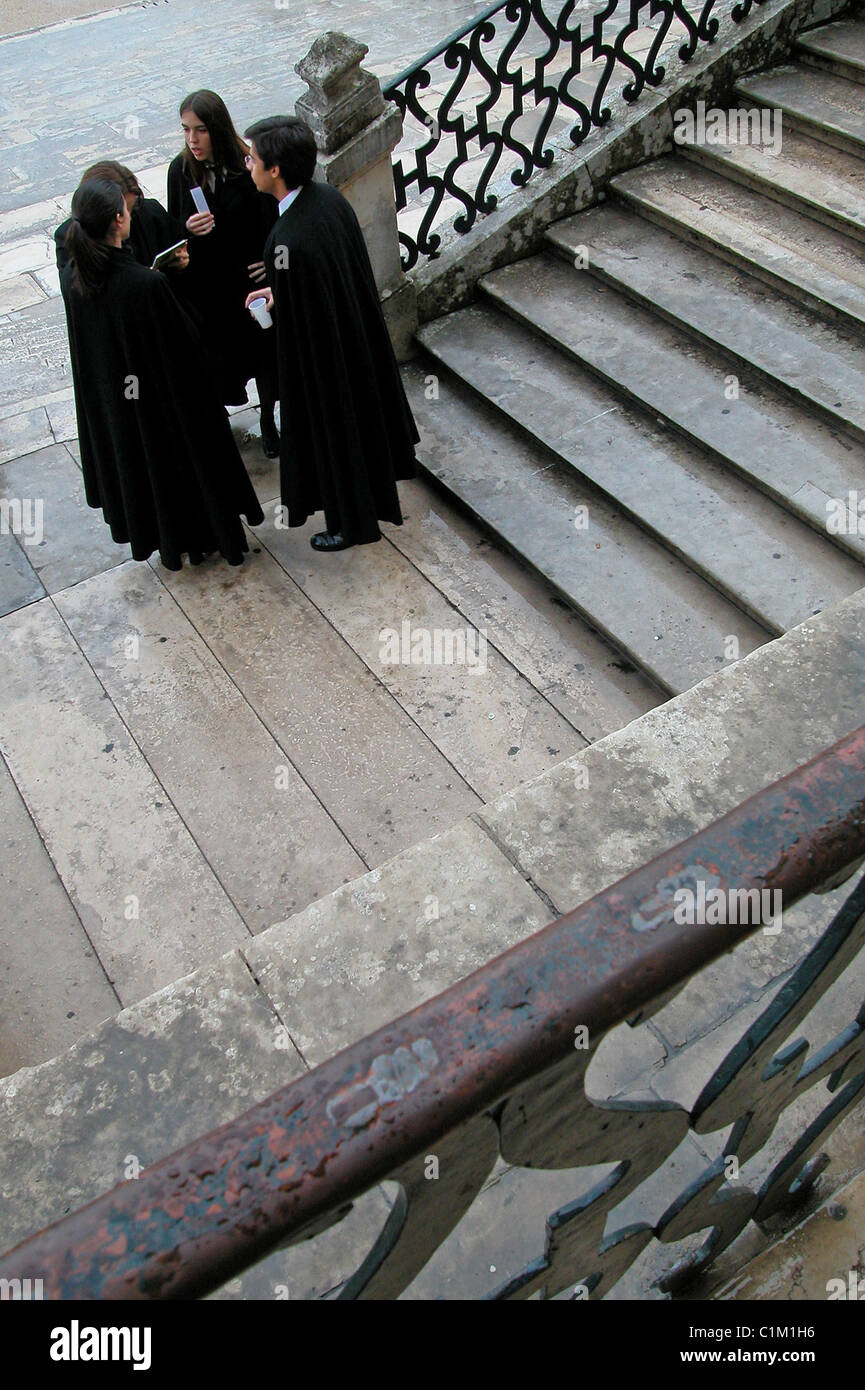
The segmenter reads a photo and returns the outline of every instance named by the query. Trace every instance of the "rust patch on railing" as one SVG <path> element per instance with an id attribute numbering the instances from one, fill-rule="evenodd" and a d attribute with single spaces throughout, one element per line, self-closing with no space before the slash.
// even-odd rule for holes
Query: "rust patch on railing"
<path id="1" fill-rule="evenodd" d="M 840 876 L 865 854 L 865 726 L 817 758 L 417 1009 L 375 1033 L 216 1130 L 22 1244 L 0 1261 L 0 1277 L 41 1277 L 48 1298 L 189 1298 L 209 1292 L 291 1238 L 325 1227 L 330 1214 L 524 1083 L 573 1053 L 574 1026 L 586 1026 L 596 1038 L 641 1010 L 756 929 L 752 924 L 682 925 L 670 908 L 675 887 L 700 880 L 711 887 L 783 891 L 785 908 Z"/>

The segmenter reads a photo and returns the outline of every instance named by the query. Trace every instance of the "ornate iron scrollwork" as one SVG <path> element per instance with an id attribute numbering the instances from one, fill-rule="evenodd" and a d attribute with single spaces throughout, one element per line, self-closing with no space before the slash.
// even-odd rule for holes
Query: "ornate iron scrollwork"
<path id="1" fill-rule="evenodd" d="M 385 88 L 385 96 L 431 135 L 409 154 L 399 156 L 393 164 L 397 213 L 404 212 L 413 200 L 429 197 L 414 235 L 403 225 L 399 232 L 405 270 L 439 254 L 442 236 L 433 229 L 447 195 L 463 206 L 450 223 L 460 235 L 469 231 L 479 215 L 494 211 L 499 200 L 488 188 L 497 171 L 507 169 L 512 185 L 522 188 L 537 170 L 552 166 L 556 151 L 547 142 L 561 107 L 577 116 L 568 139 L 578 147 L 594 127 L 603 127 L 612 117 L 611 99 L 618 95 L 628 104 L 636 101 L 646 86 L 657 87 L 667 72 L 657 59 L 675 20 L 684 33 L 677 57 L 687 64 L 700 43 L 712 44 L 719 30 L 715 0 L 605 0 L 592 15 L 584 13 L 574 24 L 578 0 L 507 0 L 452 37 Z M 644 55 L 628 45 L 640 29 L 657 28 Z M 738 0 L 728 12 L 735 22 L 743 21 L 756 0 Z M 571 88 L 587 68 L 592 73 L 582 95 Z M 532 134 L 517 131 L 520 121 L 534 113 Z M 471 114 L 460 108 L 466 98 L 473 103 Z M 478 81 L 487 90 L 471 94 Z"/>

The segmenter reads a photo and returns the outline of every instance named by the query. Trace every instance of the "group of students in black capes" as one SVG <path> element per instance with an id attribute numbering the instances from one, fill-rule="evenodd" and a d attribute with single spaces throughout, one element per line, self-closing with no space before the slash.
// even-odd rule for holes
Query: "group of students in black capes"
<path id="1" fill-rule="evenodd" d="M 313 548 L 326 552 L 380 540 L 379 520 L 402 524 L 396 481 L 414 476 L 417 433 L 388 334 L 364 238 L 354 211 L 338 190 L 314 179 L 318 151 L 312 129 L 298 118 L 274 117 L 255 123 L 241 139 L 220 96 L 205 90 L 190 94 L 179 108 L 186 146 L 168 170 L 168 210 L 144 195 L 133 173 L 111 160 L 89 168 L 72 200 L 72 217 L 54 234 L 67 319 L 85 495 L 89 506 L 101 509 L 115 541 L 129 544 L 136 561 L 158 552 L 163 564 L 174 571 L 218 551 L 231 564 L 241 564 L 248 545 L 241 517 L 254 527 L 265 519 L 236 444 L 225 406 L 246 404 L 249 380 L 257 381 L 264 453 L 280 459 L 281 503 L 292 527 L 323 511 L 326 529 L 312 537 Z M 273 322 L 263 329 L 248 307 L 258 299 Z M 279 400 L 280 430 L 273 416 Z"/>

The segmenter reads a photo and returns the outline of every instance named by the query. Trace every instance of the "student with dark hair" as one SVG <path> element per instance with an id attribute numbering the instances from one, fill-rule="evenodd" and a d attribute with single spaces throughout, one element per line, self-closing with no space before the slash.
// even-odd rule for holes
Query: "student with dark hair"
<path id="1" fill-rule="evenodd" d="M 225 411 L 209 380 L 196 378 L 203 355 L 201 336 L 176 299 L 165 277 L 137 263 L 123 243 L 129 238 L 132 218 L 120 186 L 109 179 L 91 179 L 82 183 L 74 195 L 66 245 L 70 258 L 60 277 L 66 311 L 85 495 L 89 506 L 101 509 L 115 541 L 131 545 L 133 559 L 145 560 L 157 550 L 166 569 L 181 569 L 185 553 L 193 564 L 217 549 L 230 564 L 240 564 L 248 547 L 240 515 L 256 526 L 264 516 L 241 460 Z"/>
<path id="2" fill-rule="evenodd" d="M 145 198 L 139 183 L 133 172 L 116 161 L 102 161 L 90 167 L 81 177 L 82 184 L 93 179 L 106 179 L 117 184 L 121 189 L 132 217 L 131 230 L 127 244 L 136 260 L 141 264 L 150 267 L 159 254 L 185 239 L 186 235 L 182 224 L 171 216 L 156 199 Z M 66 238 L 72 219 L 68 219 L 54 233 L 57 267 L 61 271 L 69 261 Z M 176 252 L 169 269 L 185 269 L 189 262 L 188 250 Z"/>
<path id="3" fill-rule="evenodd" d="M 277 457 L 280 441 L 275 424 L 276 374 L 273 331 L 262 330 L 245 310 L 249 291 L 264 278 L 263 247 L 277 214 L 271 200 L 258 193 L 246 166 L 247 146 L 237 133 L 222 98 L 209 90 L 191 92 L 179 107 L 186 148 L 171 163 L 168 173 L 168 205 L 170 214 L 184 225 L 190 237 L 190 263 L 184 288 L 206 327 L 211 349 L 218 365 L 220 397 L 225 405 L 246 404 L 248 381 L 255 376 L 261 409 L 262 446 L 267 457 Z M 192 188 L 199 189 L 209 211 L 199 212 L 193 199 Z"/>
<path id="4" fill-rule="evenodd" d="M 253 292 L 247 302 L 262 292 L 275 314 L 280 398 L 282 404 L 281 491 L 290 526 L 302 526 L 310 515 L 323 510 L 327 530 L 311 537 L 312 548 L 328 553 L 381 539 L 379 520 L 402 524 L 396 481 L 414 476 L 417 432 L 393 352 L 364 238 L 353 209 L 337 188 L 313 180 L 317 156 L 314 134 L 305 121 L 275 116 L 249 128 L 252 177 L 258 189 L 277 199 L 280 216 L 264 248 L 268 290 Z"/>

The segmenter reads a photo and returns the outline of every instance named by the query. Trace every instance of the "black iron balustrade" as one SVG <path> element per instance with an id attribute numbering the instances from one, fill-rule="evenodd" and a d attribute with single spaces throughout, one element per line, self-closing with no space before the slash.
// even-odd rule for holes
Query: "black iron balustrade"
<path id="1" fill-rule="evenodd" d="M 410 156 L 401 156 L 393 162 L 397 213 L 409 207 L 409 191 L 416 187 L 416 198 L 432 193 L 416 234 L 400 228 L 404 270 L 413 268 L 421 256 L 436 257 L 442 237 L 432 230 L 445 196 L 463 205 L 452 224 L 457 232 L 466 233 L 480 214 L 495 209 L 498 197 L 487 190 L 494 176 L 516 160 L 509 177 L 514 186 L 523 187 L 535 171 L 552 165 L 555 150 L 545 143 L 561 108 L 574 120 L 568 138 L 577 147 L 594 127 L 604 126 L 611 117 L 610 99 L 616 94 L 632 104 L 645 88 L 660 85 L 667 71 L 657 60 L 674 21 L 684 36 L 676 51 L 681 62 L 688 63 L 700 43 L 712 44 L 720 27 L 715 11 L 723 6 L 734 22 L 741 22 L 761 0 L 614 0 L 510 0 L 494 5 L 384 87 L 384 94 L 429 134 Z M 629 51 L 628 41 L 651 20 L 661 19 L 646 52 Z M 516 126 L 528 113 L 537 113 L 532 134 L 522 138 Z M 588 86 L 577 83 L 585 61 L 592 65 Z M 447 89 L 432 100 L 424 93 L 435 83 Z M 477 99 L 469 89 L 473 77 L 486 88 Z M 532 75 L 526 75 L 520 54 L 528 55 Z M 468 116 L 459 106 L 466 97 L 473 108 Z"/>
<path id="2" fill-rule="evenodd" d="M 791 976 L 718 1067 L 692 1107 L 642 1097 L 593 1103 L 583 1087 L 589 1061 L 611 1027 L 659 1004 L 705 965 L 756 930 L 760 923 L 690 925 L 677 920 L 675 892 L 683 886 L 782 893 L 784 912 L 810 892 L 825 891 L 852 875 L 865 855 L 865 725 L 814 760 L 425 1004 L 338 1055 L 247 1112 L 27 1241 L 0 1259 L 0 1279 L 42 1278 L 47 1298 L 180 1298 L 204 1295 L 275 1250 L 320 1233 L 343 1219 L 356 1199 L 387 1177 L 399 1184 L 401 1194 L 373 1247 L 340 1292 L 343 1298 L 394 1298 L 407 1287 L 475 1201 L 498 1158 L 524 1169 L 578 1170 L 614 1163 L 604 1180 L 553 1213 L 523 1269 L 485 1295 L 494 1298 L 553 1297 L 580 1283 L 591 1296 L 603 1296 L 654 1238 L 667 1243 L 706 1231 L 704 1245 L 669 1272 L 661 1286 L 674 1291 L 709 1264 L 753 1218 L 763 1219 L 806 1194 L 824 1165 L 821 1141 L 865 1095 L 865 1005 L 852 1018 L 833 1020 L 836 1034 L 812 1054 L 798 1030 L 813 1007 L 861 950 L 865 936 L 864 878 Z M 670 1156 L 690 1130 L 703 1135 L 731 1127 L 723 1157 L 708 1165 L 655 1222 L 637 1221 L 605 1235 L 607 1216 Z M 727 1155 L 744 1162 L 764 1150 L 786 1108 L 816 1085 L 821 1109 L 771 1168 L 759 1189 L 725 1181 Z M 439 1159 L 439 1180 L 425 1182 L 424 1161 L 431 1152 Z M 588 1048 L 574 1048 L 575 1030 L 587 1029 Z"/>

